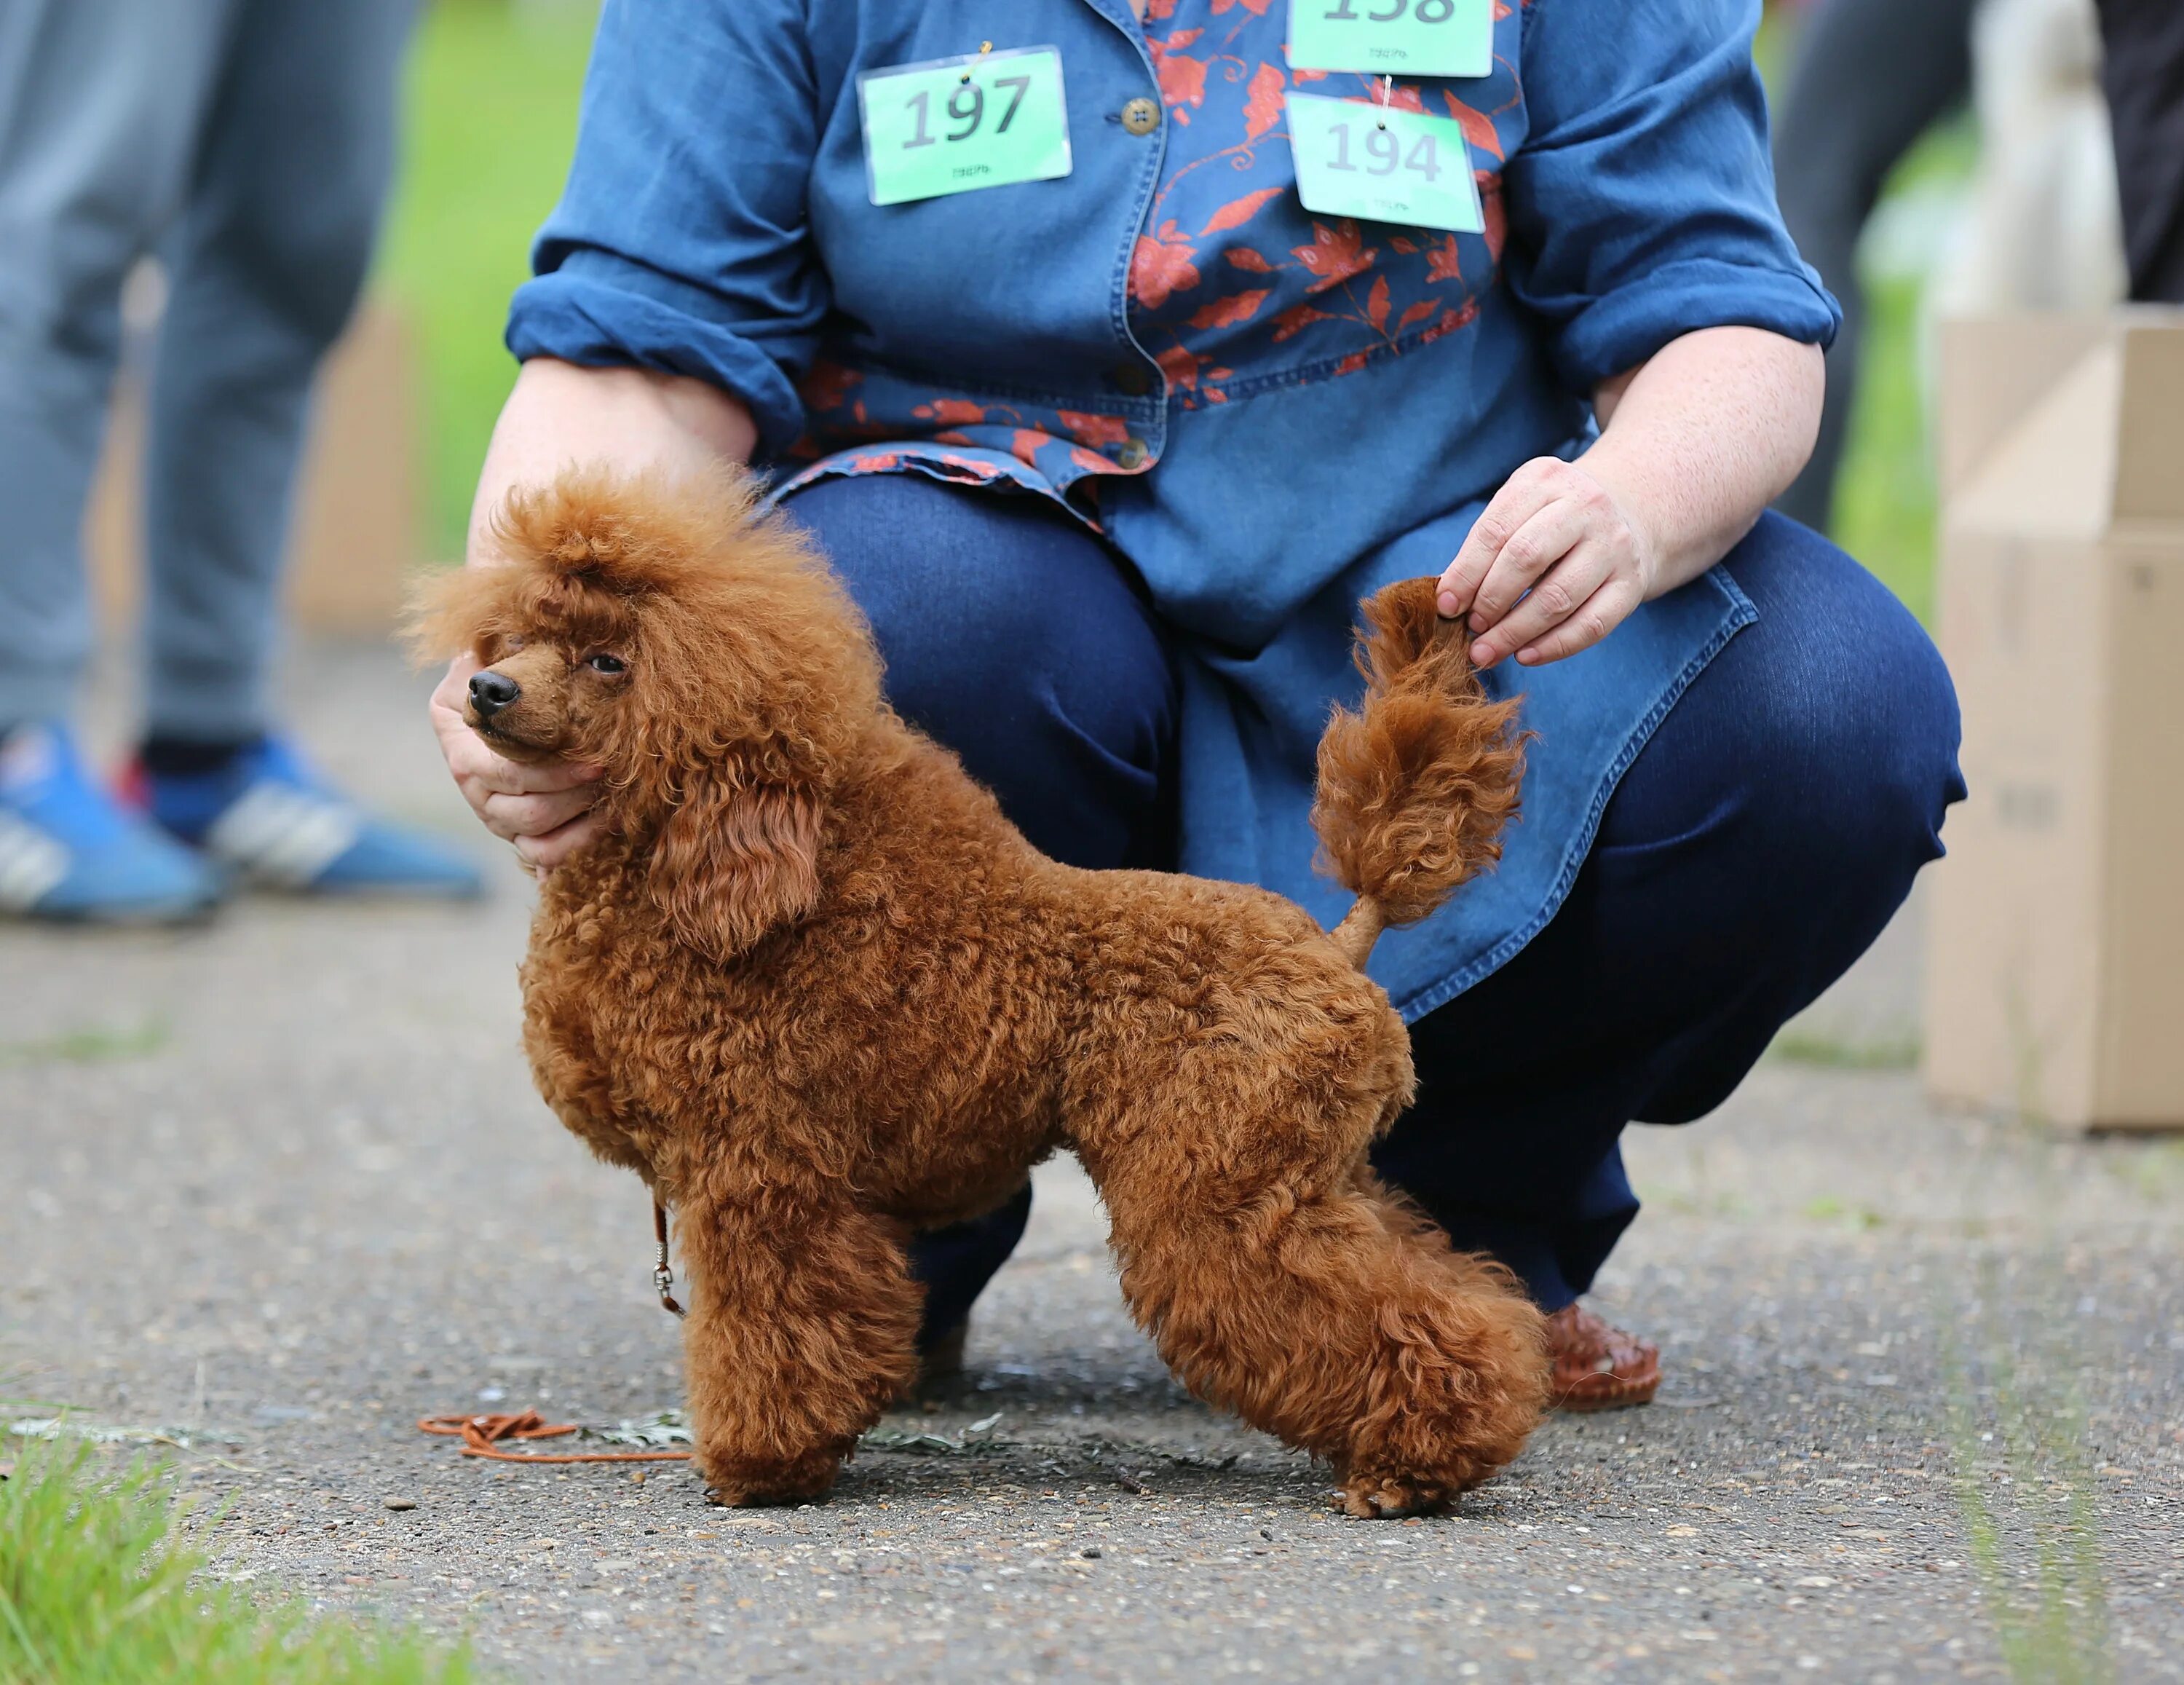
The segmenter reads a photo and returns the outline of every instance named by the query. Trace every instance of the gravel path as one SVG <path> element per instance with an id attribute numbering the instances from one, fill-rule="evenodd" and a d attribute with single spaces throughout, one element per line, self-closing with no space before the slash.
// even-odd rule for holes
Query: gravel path
<path id="1" fill-rule="evenodd" d="M 649 1297 L 649 1212 L 636 1182 L 591 1163 L 534 1100 L 515 1041 L 526 888 L 511 869 L 489 906 L 464 912 L 249 903 L 204 934 L 62 935 L 0 927 L 0 1395 L 72 1401 L 101 1424 L 178 1431 L 222 1571 L 323 1602 L 461 1631 L 515 1679 L 1819 1679 L 2184 1678 L 2184 1142 L 2056 1142 L 2005 1124 L 1930 1112 L 1908 1070 L 1856 1068 L 1903 1046 L 1917 944 L 1903 929 L 1799 1031 L 1804 1051 L 1847 1063 L 1768 1063 L 1717 1117 L 1691 1130 L 1636 1132 L 1630 1162 L 1650 1209 L 1602 1286 L 1602 1308 L 1663 1339 L 1670 1380 L 1652 1409 L 1551 1424 L 1518 1467 L 1444 1519 L 1390 1526 L 1345 1521 L 1329 1509 L 1327 1474 L 1176 1390 L 1119 1305 L 1090 1189 L 1072 1164 L 1043 1169 L 1033 1231 L 978 1315 L 966 1386 L 890 1420 L 824 1506 L 755 1514 L 710 1508 L 681 1466 L 513 1469 L 466 1461 L 411 1426 L 422 1414 L 536 1405 L 557 1419 L 610 1424 L 677 1403 L 677 1332 Z M 304 728 L 342 775 L 393 808 L 462 829 L 416 715 L 423 686 L 376 651 L 312 650 Z"/>

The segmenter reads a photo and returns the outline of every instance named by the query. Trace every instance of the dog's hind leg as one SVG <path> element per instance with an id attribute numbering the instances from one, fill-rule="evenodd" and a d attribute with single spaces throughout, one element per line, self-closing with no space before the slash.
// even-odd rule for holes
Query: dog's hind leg
<path id="1" fill-rule="evenodd" d="M 830 1488 L 841 1462 L 915 1372 L 914 1340 L 922 1298 L 892 1225 L 815 1190 L 772 1186 L 732 1202 L 687 1197 L 675 1223 L 693 1292 L 685 1328 L 686 1384 L 697 1468 L 722 1502 L 736 1505 L 812 1501 Z"/>
<path id="2" fill-rule="evenodd" d="M 1131 1132 L 1145 1150 L 1110 1149 L 1085 1155 L 1109 1206 L 1126 1297 L 1173 1370 L 1201 1397 L 1335 1465 L 1349 1513 L 1367 1517 L 1433 1511 L 1517 1456 L 1545 1404 L 1546 1371 L 1540 1315 L 1499 1269 L 1452 1253 L 1440 1233 L 1387 1198 L 1361 1165 L 1291 1166 L 1277 1174 L 1212 1141 L 1180 1140 L 1171 1113 L 1167 1128 Z M 1266 1141 L 1311 1135 L 1264 1119 Z"/>

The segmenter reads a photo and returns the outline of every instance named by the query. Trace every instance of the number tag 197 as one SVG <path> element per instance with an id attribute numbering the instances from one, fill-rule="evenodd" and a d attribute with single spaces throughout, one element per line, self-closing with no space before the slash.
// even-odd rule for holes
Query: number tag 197
<path id="1" fill-rule="evenodd" d="M 1072 169 L 1061 54 L 1056 47 L 1039 46 L 863 71 L 858 77 L 870 201 L 882 206 L 1007 184 L 1067 176 Z"/>
<path id="2" fill-rule="evenodd" d="M 1288 124 L 1301 198 L 1306 209 L 1319 213 L 1463 232 L 1484 232 L 1483 209 L 1462 127 L 1455 120 L 1381 105 L 1293 92 L 1285 95 Z"/>
<path id="3" fill-rule="evenodd" d="M 1423 77 L 1480 78 L 1493 73 L 1494 0 L 1291 0 L 1288 48 L 1292 68 Z"/>

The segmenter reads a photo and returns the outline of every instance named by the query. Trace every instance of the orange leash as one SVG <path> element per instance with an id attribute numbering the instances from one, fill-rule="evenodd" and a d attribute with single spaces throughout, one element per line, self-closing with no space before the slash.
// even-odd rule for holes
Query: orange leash
<path id="1" fill-rule="evenodd" d="M 688 1451 L 587 1453 L 521 1453 L 497 1448 L 502 1440 L 527 1441 L 562 1437 L 579 1431 L 577 1424 L 549 1425 L 534 1409 L 517 1414 L 431 1416 L 419 1419 L 417 1428 L 426 1434 L 461 1438 L 461 1455 L 520 1463 L 560 1464 L 689 1460 Z M 657 1254 L 653 1279 L 663 1308 L 679 1318 L 685 1314 L 672 1295 L 673 1275 L 669 1259 L 668 1219 L 665 1209 L 655 1199 L 653 1209 Z"/>
<path id="2" fill-rule="evenodd" d="M 517 1414 L 431 1416 L 420 1419 L 416 1426 L 423 1433 L 462 1439 L 461 1455 L 521 1463 L 560 1464 L 688 1460 L 688 1451 L 569 1453 L 524 1453 L 499 1449 L 499 1441 L 548 1439 L 577 1432 L 577 1424 L 548 1424 L 534 1409 Z"/>

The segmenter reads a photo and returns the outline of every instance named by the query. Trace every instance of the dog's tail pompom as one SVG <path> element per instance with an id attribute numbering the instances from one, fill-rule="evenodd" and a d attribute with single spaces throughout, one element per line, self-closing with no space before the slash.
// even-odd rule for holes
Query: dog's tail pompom
<path id="1" fill-rule="evenodd" d="M 1368 684 L 1361 711 L 1337 708 L 1319 743 L 1313 824 L 1322 845 L 1319 868 L 1359 897 L 1334 935 L 1347 957 L 1361 968 L 1382 929 L 1414 923 L 1439 907 L 1460 884 L 1499 858 L 1501 831 L 1517 810 L 1524 740 L 1511 729 L 1518 703 L 1490 699 L 1469 661 L 1465 623 L 1439 616 L 1435 579 L 1419 578 L 1390 584 L 1365 602 L 1356 658 Z"/>

